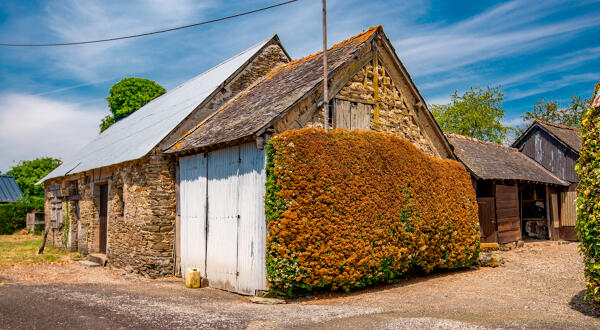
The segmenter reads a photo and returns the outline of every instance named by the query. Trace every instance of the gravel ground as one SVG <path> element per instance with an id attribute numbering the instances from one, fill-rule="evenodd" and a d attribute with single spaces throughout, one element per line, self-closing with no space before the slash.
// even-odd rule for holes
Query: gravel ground
<path id="1" fill-rule="evenodd" d="M 323 293 L 291 301 L 284 305 L 259 305 L 250 303 L 249 298 L 209 288 L 191 290 L 184 287 L 181 279 L 149 280 L 107 268 L 86 268 L 76 263 L 24 265 L 0 269 L 0 328 L 86 328 L 90 329 L 119 328 L 236 328 L 262 329 L 267 328 L 398 329 L 427 328 L 432 329 L 535 328 L 600 328 L 600 314 L 583 301 L 584 280 L 582 273 L 583 266 L 575 243 L 558 242 L 534 242 L 516 250 L 498 253 L 505 261 L 504 266 L 435 274 L 402 281 L 394 285 L 381 286 L 348 294 Z"/>

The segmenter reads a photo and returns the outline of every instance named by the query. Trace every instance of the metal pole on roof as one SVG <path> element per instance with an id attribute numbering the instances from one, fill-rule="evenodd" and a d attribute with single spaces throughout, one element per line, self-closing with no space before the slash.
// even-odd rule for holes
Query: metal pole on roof
<path id="1" fill-rule="evenodd" d="M 328 90 L 328 84 L 327 53 L 327 31 L 326 8 L 326 0 L 322 0 L 323 6 L 323 100 L 324 122 L 324 128 L 325 132 L 328 132 L 329 124 L 329 113 Z"/>

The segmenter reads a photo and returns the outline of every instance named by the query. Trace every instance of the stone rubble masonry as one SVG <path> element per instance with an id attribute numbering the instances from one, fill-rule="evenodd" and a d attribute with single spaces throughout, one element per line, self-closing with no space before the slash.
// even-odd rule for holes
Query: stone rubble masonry
<path id="1" fill-rule="evenodd" d="M 63 197 L 68 195 L 69 183 L 76 178 L 78 182 L 80 218 L 77 223 L 75 212 L 70 228 L 80 228 L 72 237 L 76 242 L 79 252 L 86 254 L 99 252 L 99 223 L 98 219 L 99 201 L 99 184 L 108 183 L 109 187 L 107 236 L 107 260 L 113 266 L 154 278 L 168 276 L 173 273 L 173 243 L 176 206 L 175 195 L 175 170 L 176 162 L 174 157 L 154 150 L 142 159 L 84 173 L 83 175 L 69 176 L 46 182 L 46 215 L 49 225 L 51 205 L 54 198 L 49 188 L 51 184 L 60 183 Z M 49 242 L 57 247 L 62 247 L 61 239 L 63 228 L 52 229 Z M 75 204 L 75 200 L 68 203 Z"/>
<path id="2" fill-rule="evenodd" d="M 45 204 L 46 224 L 50 225 L 52 203 L 62 203 L 64 211 L 66 199 L 61 196 L 68 196 L 71 182 L 77 180 L 80 199 L 69 201 L 72 212 L 69 244 L 70 250 L 76 250 L 85 255 L 99 252 L 99 184 L 109 183 L 109 199 L 107 233 L 107 257 L 110 265 L 151 277 L 161 277 L 173 274 L 173 244 L 176 211 L 175 178 L 176 161 L 174 156 L 162 154 L 160 151 L 196 125 L 219 107 L 255 81 L 278 66 L 289 61 L 288 57 L 279 45 L 274 44 L 267 47 L 243 70 L 208 101 L 205 106 L 196 110 L 183 122 L 154 150 L 142 159 L 46 181 L 46 199 Z M 62 247 L 63 227 L 49 230 L 49 243 L 57 247 Z M 60 185 L 60 196 L 54 196 L 49 186 Z M 77 203 L 81 214 L 78 221 L 75 211 Z"/>
<path id="3" fill-rule="evenodd" d="M 357 103 L 368 104 L 371 108 L 370 128 L 375 131 L 386 132 L 399 136 L 408 140 L 424 152 L 439 157 L 433 145 L 429 140 L 418 123 L 418 118 L 415 113 L 414 105 L 404 96 L 379 59 L 377 62 L 370 61 L 356 72 L 334 97 Z M 322 105 L 317 108 L 317 104 L 321 103 L 322 91 L 313 93 L 299 103 L 274 125 L 276 131 L 280 132 L 290 129 L 297 129 L 306 127 L 323 128 L 323 111 Z M 374 67 L 377 67 L 377 80 L 378 94 L 375 96 L 374 78 L 375 74 Z M 335 85 L 336 80 L 344 79 L 341 73 L 331 79 Z M 375 120 L 376 111 L 378 116 Z"/>
<path id="4" fill-rule="evenodd" d="M 365 66 L 355 74 L 344 88 L 338 93 L 337 97 L 350 101 L 372 104 L 373 111 L 371 113 L 371 129 L 393 134 L 408 140 L 423 151 L 434 156 L 433 148 L 423 133 L 417 122 L 417 118 L 405 99 L 401 94 L 396 85 L 380 61 L 376 60 L 371 62 Z M 375 72 L 374 67 L 377 67 L 377 82 L 378 92 L 375 96 L 374 78 Z M 376 113 L 378 113 L 378 118 L 375 120 Z"/>

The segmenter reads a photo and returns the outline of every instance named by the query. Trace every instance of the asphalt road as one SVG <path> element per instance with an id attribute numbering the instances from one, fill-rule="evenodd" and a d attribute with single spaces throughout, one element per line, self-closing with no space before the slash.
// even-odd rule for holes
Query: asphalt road
<path id="1" fill-rule="evenodd" d="M 600 313 L 583 300 L 584 284 L 581 261 L 575 244 L 546 243 L 527 244 L 524 248 L 500 254 L 507 260 L 502 267 L 441 273 L 405 280 L 393 285 L 380 286 L 348 294 L 338 293 L 320 293 L 315 296 L 294 300 L 282 305 L 261 305 L 250 303 L 250 298 L 210 288 L 187 290 L 180 279 L 152 280 L 135 277 L 116 270 L 84 267 L 76 263 L 62 264 L 17 266 L 0 270 L 0 329 L 138 329 L 187 329 L 232 329 L 296 328 L 305 329 L 416 329 L 549 328 L 576 328 L 585 329 L 600 328 Z"/>

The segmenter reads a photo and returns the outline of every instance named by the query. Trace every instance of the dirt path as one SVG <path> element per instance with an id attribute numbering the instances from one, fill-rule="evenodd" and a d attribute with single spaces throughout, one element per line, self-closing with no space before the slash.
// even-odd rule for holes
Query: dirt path
<path id="1" fill-rule="evenodd" d="M 83 267 L 76 263 L 58 265 L 48 264 L 17 266 L 0 269 L 0 314 L 0 328 L 62 328 L 66 327 L 98 329 L 105 328 L 317 328 L 341 329 L 465 328 L 600 328 L 600 315 L 592 310 L 583 300 L 584 285 L 581 260 L 575 244 L 559 244 L 555 242 L 527 243 L 524 248 L 501 254 L 506 259 L 505 266 L 432 275 L 403 281 L 395 285 L 382 286 L 349 294 L 320 294 L 315 297 L 299 299 L 284 305 L 252 305 L 248 298 L 209 288 L 192 290 L 184 288 L 180 279 L 151 280 L 124 274 L 117 270 Z"/>

